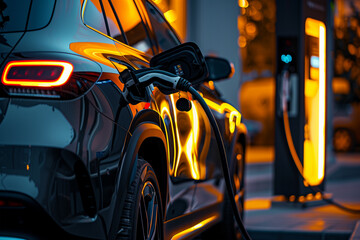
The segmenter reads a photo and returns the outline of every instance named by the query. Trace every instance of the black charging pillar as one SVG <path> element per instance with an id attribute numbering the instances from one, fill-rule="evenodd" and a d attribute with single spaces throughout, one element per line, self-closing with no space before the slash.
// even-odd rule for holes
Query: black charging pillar
<path id="1" fill-rule="evenodd" d="M 311 98 L 306 96 L 315 96 L 315 91 L 320 89 L 323 83 L 319 79 L 324 77 L 321 71 L 326 65 L 326 54 L 324 57 L 323 43 L 324 39 L 319 36 L 324 32 L 323 22 L 326 32 L 327 22 L 327 14 L 330 9 L 329 5 L 331 1 L 325 0 L 276 0 L 276 5 L 277 11 L 276 16 L 277 20 L 276 25 L 277 49 L 276 87 L 275 142 L 274 183 L 273 191 L 275 196 L 285 196 L 285 199 L 294 201 L 307 199 L 310 189 L 306 187 L 295 165 L 289 149 L 289 144 L 286 138 L 284 124 L 282 103 L 286 97 L 286 103 L 289 120 L 289 124 L 294 147 L 303 167 L 304 165 L 304 152 L 305 140 L 309 138 L 314 138 L 314 133 L 320 135 L 312 123 L 310 132 L 308 127 L 313 120 L 311 114 L 315 113 L 314 109 L 309 109 Z M 313 185 L 322 190 L 324 190 L 324 175 L 322 180 Z M 284 71 L 287 71 L 286 77 L 288 82 L 284 85 Z M 325 66 L 319 63 L 325 56 Z M 314 159 L 319 155 L 316 151 L 313 155 Z M 284 97 L 284 87 L 288 91 Z M 311 141 L 307 141 L 307 149 Z M 321 99 L 321 94 L 316 98 Z M 309 163 L 307 167 L 309 173 Z M 325 73 L 325 81 L 327 77 Z"/>

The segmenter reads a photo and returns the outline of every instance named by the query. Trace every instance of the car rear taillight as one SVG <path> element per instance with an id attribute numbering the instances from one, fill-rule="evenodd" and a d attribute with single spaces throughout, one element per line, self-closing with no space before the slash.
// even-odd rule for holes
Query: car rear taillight
<path id="1" fill-rule="evenodd" d="M 72 73 L 74 68 L 72 64 L 68 62 L 62 61 L 51 61 L 34 60 L 30 61 L 12 61 L 7 64 L 4 69 L 1 80 L 2 84 L 6 86 L 13 86 L 36 87 L 45 88 L 62 86 L 68 81 Z"/>
<path id="2" fill-rule="evenodd" d="M 26 206 L 21 202 L 17 200 L 0 200 L 0 208 L 3 207 L 10 208 L 8 207 L 15 208 L 22 208 Z"/>

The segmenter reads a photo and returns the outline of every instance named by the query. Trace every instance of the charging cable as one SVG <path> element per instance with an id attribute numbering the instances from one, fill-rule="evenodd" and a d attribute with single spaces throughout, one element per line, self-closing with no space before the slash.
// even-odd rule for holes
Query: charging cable
<path id="1" fill-rule="evenodd" d="M 182 91 L 190 92 L 194 99 L 198 101 L 204 110 L 214 131 L 220 155 L 221 164 L 226 186 L 227 192 L 229 195 L 230 201 L 235 219 L 244 239 L 247 240 L 252 240 L 245 228 L 235 201 L 232 183 L 228 167 L 228 163 L 224 145 L 217 123 L 210 109 L 200 94 L 192 87 L 190 82 L 183 78 L 174 74 L 164 71 L 150 68 L 133 71 L 129 71 L 126 73 L 127 79 L 122 78 L 125 80 L 124 90 L 122 99 L 126 101 L 127 103 L 136 104 L 140 98 L 136 94 L 136 92 L 141 93 L 141 89 L 152 84 L 157 87 L 162 93 L 167 94 L 173 93 L 179 90 Z"/>
<path id="2" fill-rule="evenodd" d="M 333 205 L 342 210 L 355 214 L 360 214 L 360 209 L 356 209 L 350 208 L 339 203 L 331 199 L 327 198 L 324 197 L 324 193 L 322 190 L 315 186 L 310 185 L 309 181 L 307 180 L 303 174 L 303 167 L 299 157 L 294 146 L 294 145 L 291 133 L 289 120 L 286 101 L 283 100 L 282 105 L 283 119 L 284 127 L 286 138 L 291 155 L 294 162 L 298 171 L 299 172 L 302 179 L 309 188 L 315 194 L 320 191 L 322 198 L 322 200 L 328 203 Z M 288 77 L 288 71 L 284 70 L 282 74 L 283 83 L 284 82 L 284 78 Z M 287 99 L 287 96 L 283 96 L 283 99 Z M 287 91 L 283 91 L 283 93 L 287 93 Z"/>

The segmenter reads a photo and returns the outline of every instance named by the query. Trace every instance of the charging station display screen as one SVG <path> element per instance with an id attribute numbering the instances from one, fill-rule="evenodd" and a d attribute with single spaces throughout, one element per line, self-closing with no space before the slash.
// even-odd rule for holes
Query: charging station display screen
<path id="1" fill-rule="evenodd" d="M 304 176 L 311 185 L 320 185 L 324 178 L 325 156 L 325 119 L 326 114 L 325 110 L 326 98 L 326 68 L 326 45 L 326 29 L 324 23 L 320 21 L 311 18 L 307 18 L 305 24 L 305 79 L 305 111 L 304 140 Z"/>

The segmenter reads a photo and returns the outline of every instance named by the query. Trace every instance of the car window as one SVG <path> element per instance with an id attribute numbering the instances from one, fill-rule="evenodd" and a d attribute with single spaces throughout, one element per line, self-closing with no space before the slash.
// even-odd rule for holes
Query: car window
<path id="1" fill-rule="evenodd" d="M 93 28 L 103 33 L 107 34 L 107 30 L 106 27 L 103 13 L 99 0 L 88 0 L 85 7 L 84 12 L 83 19 L 85 24 L 92 28 Z"/>
<path id="2" fill-rule="evenodd" d="M 145 2 L 146 10 L 147 10 L 149 18 L 153 27 L 158 43 L 159 46 L 162 51 L 167 50 L 176 46 L 180 44 L 180 43 L 176 36 L 163 17 L 155 8 L 153 5 L 146 1 Z"/>
<path id="3" fill-rule="evenodd" d="M 0 0 L 0 33 L 11 32 L 18 32 L 25 31 L 28 17 L 29 17 L 27 30 L 33 30 L 41 28 L 47 25 L 51 18 L 55 2 L 54 0 L 35 0 L 31 1 L 27 0 Z M 29 16 L 29 11 L 31 11 L 30 16 Z"/>
<path id="4" fill-rule="evenodd" d="M 126 36 L 129 45 L 141 51 L 146 52 L 151 54 L 152 52 L 150 40 L 147 35 L 144 25 L 140 16 L 137 8 L 133 0 L 111 0 L 121 24 Z"/>
<path id="5" fill-rule="evenodd" d="M 111 37 L 121 42 L 126 43 L 125 39 L 123 35 L 119 25 L 118 24 L 119 21 L 113 11 L 113 7 L 114 7 L 110 1 L 106 0 L 102 0 L 102 1 L 106 15 L 106 19 L 108 24 L 110 33 L 109 33 Z"/>

